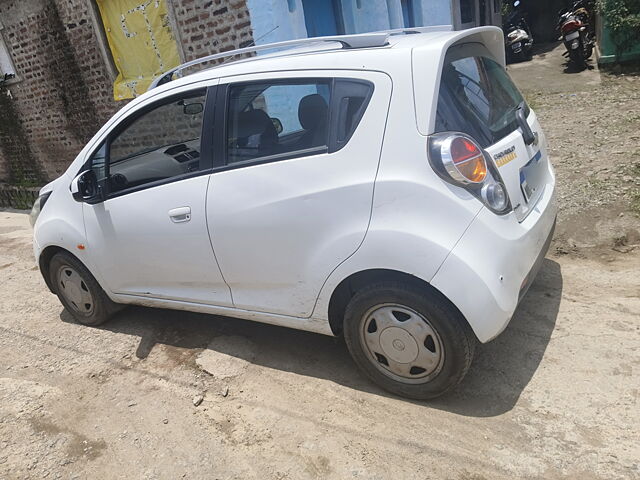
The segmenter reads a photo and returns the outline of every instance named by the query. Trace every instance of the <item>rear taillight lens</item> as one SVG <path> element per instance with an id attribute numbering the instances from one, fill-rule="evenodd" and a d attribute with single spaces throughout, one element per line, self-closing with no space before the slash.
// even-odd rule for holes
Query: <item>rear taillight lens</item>
<path id="1" fill-rule="evenodd" d="M 430 136 L 428 142 L 428 159 L 434 170 L 441 178 L 449 183 L 467 190 L 496 214 L 505 214 L 512 210 L 507 191 L 497 170 L 483 150 L 473 138 L 463 133 L 451 132 L 446 132 Z"/>
<path id="2" fill-rule="evenodd" d="M 481 183 L 486 178 L 487 170 L 486 162 L 482 151 L 478 145 L 468 138 L 456 135 L 452 135 L 443 141 L 441 149 L 442 157 L 445 167 L 452 176 L 462 183 Z"/>

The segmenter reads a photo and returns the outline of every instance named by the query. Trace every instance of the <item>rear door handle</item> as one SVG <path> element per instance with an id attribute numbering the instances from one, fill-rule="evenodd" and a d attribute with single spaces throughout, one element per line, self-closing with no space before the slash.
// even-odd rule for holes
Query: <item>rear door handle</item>
<path id="1" fill-rule="evenodd" d="M 180 223 L 189 221 L 191 218 L 191 211 L 190 207 L 186 206 L 187 207 L 180 207 L 172 209 L 168 212 L 170 219 L 175 223 Z"/>

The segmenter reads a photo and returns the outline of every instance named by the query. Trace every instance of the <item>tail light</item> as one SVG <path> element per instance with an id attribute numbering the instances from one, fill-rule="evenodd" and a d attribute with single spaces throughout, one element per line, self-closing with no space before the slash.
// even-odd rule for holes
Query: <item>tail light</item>
<path id="1" fill-rule="evenodd" d="M 581 24 L 577 21 L 574 20 L 566 22 L 561 26 L 561 32 L 564 34 L 574 31 L 574 30 L 578 30 Z"/>
<path id="2" fill-rule="evenodd" d="M 510 201 L 504 184 L 497 170 L 490 160 L 488 161 L 487 155 L 474 139 L 464 133 L 446 132 L 430 136 L 428 143 L 428 157 L 434 171 L 444 180 L 453 185 L 463 188 L 471 193 L 496 214 L 505 214 L 511 211 Z"/>
<path id="3" fill-rule="evenodd" d="M 464 184 L 469 183 L 481 183 L 486 178 L 487 170 L 486 160 L 479 146 L 472 139 L 459 135 L 450 135 L 443 140 L 440 149 L 443 164 L 450 176 L 459 182 Z"/>

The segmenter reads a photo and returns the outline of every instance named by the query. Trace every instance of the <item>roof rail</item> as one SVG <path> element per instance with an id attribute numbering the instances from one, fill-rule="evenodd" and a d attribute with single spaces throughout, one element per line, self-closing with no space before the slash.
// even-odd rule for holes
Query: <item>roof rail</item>
<path id="1" fill-rule="evenodd" d="M 215 60 L 259 51 L 294 47 L 327 42 L 340 43 L 343 49 L 350 49 L 380 47 L 388 44 L 389 35 L 433 32 L 431 31 L 449 31 L 453 29 L 449 24 L 439 26 L 406 28 L 359 34 L 303 38 L 267 44 L 251 46 L 206 56 L 184 63 L 165 72 L 153 80 L 148 89 L 149 90 L 171 81 L 174 74 L 179 73 L 190 67 Z"/>
<path id="2" fill-rule="evenodd" d="M 405 34 L 430 33 L 428 32 L 440 32 L 453 31 L 453 26 L 444 24 L 440 25 L 417 27 L 408 27 L 388 30 L 377 32 L 375 33 L 386 33 L 390 35 Z"/>

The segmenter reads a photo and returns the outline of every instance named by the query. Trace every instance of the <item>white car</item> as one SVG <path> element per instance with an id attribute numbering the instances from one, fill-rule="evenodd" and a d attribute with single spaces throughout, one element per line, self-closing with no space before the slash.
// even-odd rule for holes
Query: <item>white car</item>
<path id="1" fill-rule="evenodd" d="M 79 323 L 101 325 L 125 303 L 225 315 L 330 335 L 343 335 L 356 364 L 379 386 L 397 394 L 418 399 L 432 398 L 451 389 L 463 378 L 471 363 L 476 341 L 488 342 L 502 332 L 534 277 L 550 243 L 555 223 L 555 179 L 541 126 L 504 70 L 503 33 L 493 26 L 460 31 L 437 27 L 301 40 L 244 49 L 200 59 L 205 62 L 252 51 L 289 47 L 285 51 L 239 59 L 172 79 L 197 61 L 181 66 L 158 79 L 149 91 L 128 104 L 108 121 L 78 155 L 64 175 L 43 188 L 33 210 L 34 252 L 46 284 Z"/>

